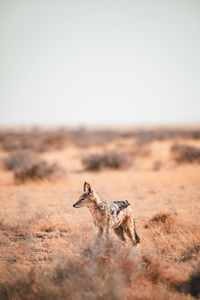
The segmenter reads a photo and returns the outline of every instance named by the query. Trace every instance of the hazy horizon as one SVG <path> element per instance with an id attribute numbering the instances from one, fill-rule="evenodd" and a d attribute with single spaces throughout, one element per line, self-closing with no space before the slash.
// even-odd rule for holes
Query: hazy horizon
<path id="1" fill-rule="evenodd" d="M 175 0 L 131 1 L 84 1 L 18 0 L 0 0 L 0 35 L 1 39 L 0 60 L 0 125 L 8 126 L 21 125 L 126 125 L 192 124 L 200 123 L 200 2 L 196 0 L 186 1 Z"/>

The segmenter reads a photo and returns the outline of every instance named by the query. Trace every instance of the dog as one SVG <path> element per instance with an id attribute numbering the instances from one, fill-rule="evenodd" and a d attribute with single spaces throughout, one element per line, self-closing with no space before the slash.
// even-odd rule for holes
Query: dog
<path id="1" fill-rule="evenodd" d="M 93 222 L 98 229 L 97 240 L 101 239 L 105 235 L 107 240 L 108 239 L 110 231 L 112 228 L 119 239 L 124 242 L 127 243 L 125 235 L 127 235 L 133 246 L 135 246 L 140 243 L 140 239 L 136 231 L 135 221 L 133 215 L 133 211 L 128 201 L 127 200 L 119 201 L 105 201 L 99 197 L 89 183 L 85 182 L 83 188 L 83 193 L 80 197 L 78 201 L 72 206 L 76 208 L 84 207 L 88 208 L 93 218 Z"/>

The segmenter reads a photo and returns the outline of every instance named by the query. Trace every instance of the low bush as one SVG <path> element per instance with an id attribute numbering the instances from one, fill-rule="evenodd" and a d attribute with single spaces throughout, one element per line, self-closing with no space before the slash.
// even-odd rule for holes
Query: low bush
<path id="1" fill-rule="evenodd" d="M 183 293 L 192 295 L 195 298 L 199 299 L 200 293 L 200 264 L 198 264 L 195 269 L 191 273 L 188 279 L 184 281 L 178 283 L 173 286 L 178 290 L 178 291 Z"/>
<path id="2" fill-rule="evenodd" d="M 19 151 L 5 158 L 3 162 L 5 166 L 8 170 L 15 170 L 19 168 L 21 168 L 25 166 L 27 167 L 29 164 L 30 166 L 38 159 L 32 152 L 26 151 Z"/>
<path id="3" fill-rule="evenodd" d="M 155 162 L 154 160 L 153 167 L 154 172 L 155 171 L 159 171 L 163 166 L 163 162 L 160 160 L 156 160 Z"/>
<path id="4" fill-rule="evenodd" d="M 121 152 L 115 151 L 107 151 L 101 154 L 91 154 L 86 156 L 82 158 L 82 163 L 85 169 L 85 170 L 96 171 L 100 170 L 104 168 L 109 168 L 118 169 L 127 167 L 130 165 L 130 161 L 126 154 Z"/>
<path id="5" fill-rule="evenodd" d="M 55 163 L 51 163 L 51 164 L 40 158 L 30 152 L 19 152 L 14 154 L 13 154 L 8 157 L 4 159 L 4 164 L 8 170 L 13 170 L 14 172 L 15 179 L 18 181 L 22 181 L 23 182 L 29 180 L 35 180 L 49 178 L 61 176 L 62 170 L 59 165 Z"/>
<path id="6" fill-rule="evenodd" d="M 145 228 L 158 228 L 162 230 L 162 231 L 166 233 L 170 233 L 175 219 L 174 216 L 168 213 L 162 213 L 162 212 L 157 214 L 148 221 L 149 222 L 145 224 Z"/>
<path id="7" fill-rule="evenodd" d="M 175 161 L 179 163 L 188 162 L 196 162 L 200 163 L 200 149 L 192 146 L 184 145 L 183 145 L 176 144 L 171 147 L 171 151 L 174 157 Z"/>
<path id="8" fill-rule="evenodd" d="M 51 164 L 50 164 L 45 161 L 37 161 L 39 162 L 35 162 L 31 165 L 24 166 L 23 168 L 16 169 L 16 170 L 14 174 L 17 181 L 21 181 L 23 182 L 29 180 L 35 180 L 49 178 L 57 177 L 60 175 L 61 171 L 60 167 L 55 163 Z"/>

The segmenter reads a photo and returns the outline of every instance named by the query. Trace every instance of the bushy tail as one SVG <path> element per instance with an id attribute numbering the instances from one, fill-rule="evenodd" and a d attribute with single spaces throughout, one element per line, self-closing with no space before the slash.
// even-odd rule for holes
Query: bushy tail
<path id="1" fill-rule="evenodd" d="M 140 243 L 140 239 L 138 235 L 137 235 L 135 222 L 134 220 L 134 231 L 136 243 Z"/>
<path id="2" fill-rule="evenodd" d="M 140 243 L 140 239 L 135 230 L 135 237 L 136 243 Z"/>

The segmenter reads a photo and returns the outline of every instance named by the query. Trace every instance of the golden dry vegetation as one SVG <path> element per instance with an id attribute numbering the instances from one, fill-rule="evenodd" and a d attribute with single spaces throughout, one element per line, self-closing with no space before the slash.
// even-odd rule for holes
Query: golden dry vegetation
<path id="1" fill-rule="evenodd" d="M 0 299 L 26 300 L 39 299 L 67 299 L 71 300 L 92 299 L 121 299 L 192 299 L 200 297 L 200 146 L 200 128 L 190 129 L 179 128 L 171 129 L 121 129 L 75 130 L 62 128 L 58 130 L 40 130 L 36 129 L 1 129 L 0 134 Z M 141 241 L 139 247 L 125 246 L 112 235 L 108 244 L 104 241 L 95 245 L 95 230 L 90 213 L 86 208 L 76 209 L 72 207 L 82 193 L 83 184 L 86 179 L 106 201 L 128 200 L 134 209 L 137 228 Z"/>

